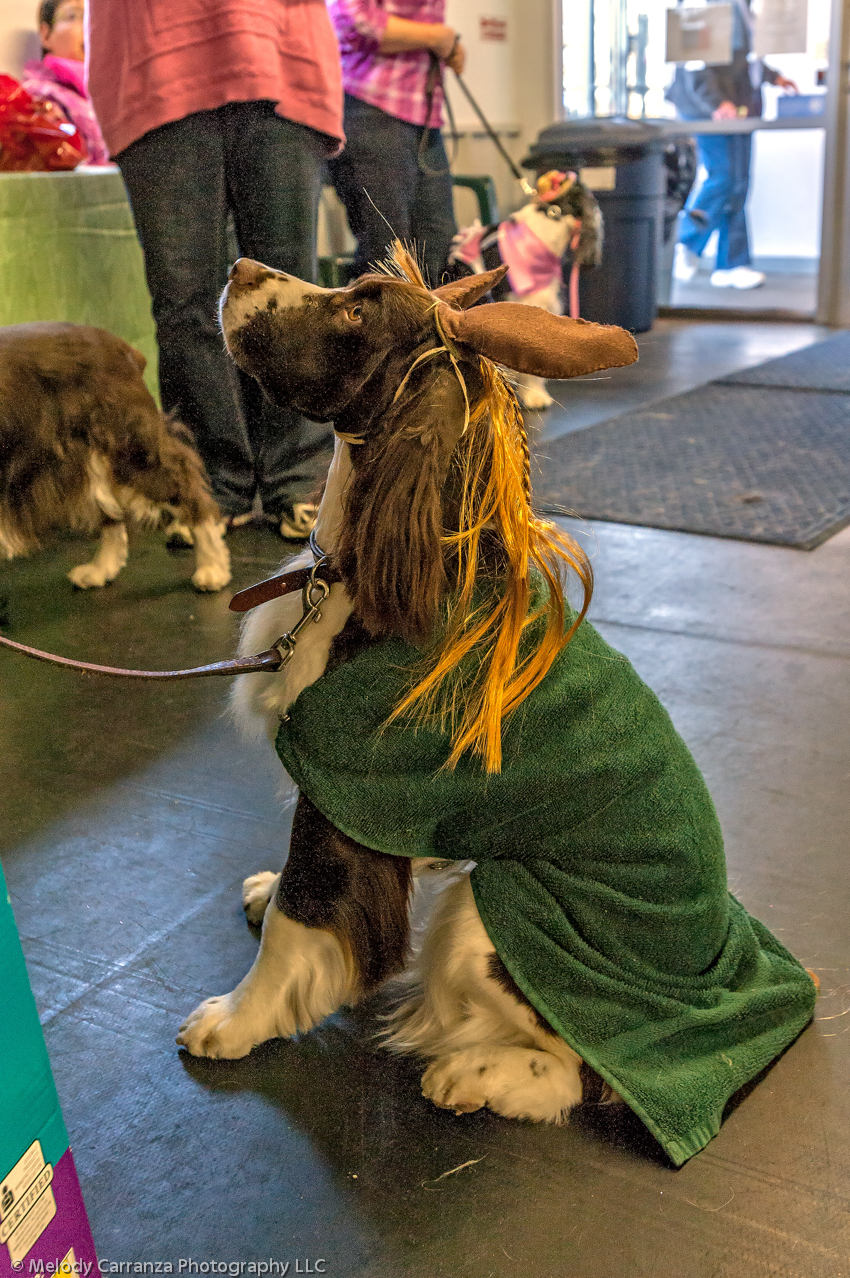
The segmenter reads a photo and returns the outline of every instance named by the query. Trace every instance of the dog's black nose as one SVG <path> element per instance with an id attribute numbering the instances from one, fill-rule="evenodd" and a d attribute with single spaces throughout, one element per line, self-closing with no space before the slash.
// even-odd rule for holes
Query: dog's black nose
<path id="1" fill-rule="evenodd" d="M 229 281 L 239 286 L 248 287 L 255 286 L 271 276 L 278 274 L 260 262 L 247 258 L 240 258 L 233 265 L 229 274 Z"/>

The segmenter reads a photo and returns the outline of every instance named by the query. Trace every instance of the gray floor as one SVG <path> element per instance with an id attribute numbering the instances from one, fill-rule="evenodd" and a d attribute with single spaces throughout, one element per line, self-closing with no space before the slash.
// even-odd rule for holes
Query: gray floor
<path id="1" fill-rule="evenodd" d="M 756 288 L 746 290 L 713 287 L 710 282 L 710 269 L 699 271 L 692 281 L 685 282 L 673 280 L 669 305 L 683 307 L 726 308 L 740 310 L 771 310 L 796 312 L 803 315 L 814 315 L 817 303 L 817 273 L 767 271 L 764 284 Z"/>
<path id="2" fill-rule="evenodd" d="M 637 1124 L 610 1115 L 554 1130 L 509 1123 L 485 1112 L 457 1117 L 431 1108 L 419 1095 L 416 1066 L 373 1050 L 371 1011 L 340 1017 L 297 1043 L 275 1043 L 234 1064 L 192 1061 L 173 1047 L 175 1026 L 200 997 L 232 988 L 252 959 L 256 944 L 240 916 L 238 886 L 245 873 L 279 865 L 289 810 L 275 796 L 280 771 L 265 749 L 239 743 L 222 713 L 223 689 L 213 681 L 161 689 L 81 680 L 0 653 L 0 715 L 5 741 L 3 858 L 100 1255 L 115 1261 L 287 1261 L 344 1278 L 722 1278 L 837 1278 L 850 1274 L 850 953 L 847 918 L 850 755 L 850 529 L 810 553 L 606 524 L 576 528 L 594 556 L 597 580 L 593 619 L 659 692 L 706 773 L 724 825 L 733 889 L 822 980 L 817 1021 L 729 1116 L 718 1139 L 677 1173 L 671 1170 Z M 187 586 L 191 564 L 143 536 L 121 581 L 100 594 L 72 595 L 62 576 L 80 549 L 70 541 L 35 559 L 2 569 L 14 637 L 92 659 L 164 666 L 213 659 L 232 647 L 233 623 L 224 599 L 196 597 Z M 567 411 L 551 410 L 542 426 L 548 437 L 804 344 L 823 333 L 783 326 L 664 323 L 641 340 L 643 363 L 603 381 L 559 386 Z M 232 536 L 238 585 L 259 577 L 279 558 L 279 545 L 265 531 L 241 530 Z"/>

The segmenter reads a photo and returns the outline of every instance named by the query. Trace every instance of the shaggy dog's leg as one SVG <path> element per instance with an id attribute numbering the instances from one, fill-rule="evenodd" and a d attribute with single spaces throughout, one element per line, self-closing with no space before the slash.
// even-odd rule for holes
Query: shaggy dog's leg
<path id="1" fill-rule="evenodd" d="M 516 374 L 516 389 L 522 405 L 527 409 L 541 411 L 546 409 L 552 405 L 554 401 L 552 397 L 548 392 L 545 381 L 541 378 L 530 374 Z"/>
<path id="2" fill-rule="evenodd" d="M 260 950 L 252 969 L 232 993 L 202 1002 L 182 1026 L 176 1041 L 197 1056 L 234 1058 L 246 1055 L 253 1046 L 275 1036 L 288 1037 L 308 1030 L 343 1005 L 353 1003 L 403 966 L 408 939 L 409 860 L 373 852 L 339 832 L 302 794 L 296 809 L 289 856 L 274 897 L 265 910 Z M 272 885 L 264 875 L 257 877 L 260 898 Z"/>
<path id="3" fill-rule="evenodd" d="M 128 557 L 128 539 L 125 523 L 115 520 L 110 520 L 103 525 L 99 547 L 91 562 L 73 567 L 67 575 L 71 582 L 80 589 L 103 586 L 114 579 L 125 565 Z"/>
<path id="4" fill-rule="evenodd" d="M 221 523 L 211 518 L 193 526 L 191 530 L 195 548 L 196 560 L 196 569 L 191 579 L 196 590 L 208 592 L 220 590 L 230 582 L 231 576 L 230 554 L 224 540 Z"/>
<path id="5" fill-rule="evenodd" d="M 523 406 L 528 409 L 541 411 L 551 406 L 554 402 L 546 387 L 544 379 L 531 374 L 517 373 L 515 377 L 515 384 L 518 396 Z M 522 298 L 523 302 L 531 305 L 538 306 L 554 315 L 563 314 L 558 285 L 554 285 Z"/>
<path id="6" fill-rule="evenodd" d="M 440 900 L 412 975 L 420 987 L 395 1012 L 386 1044 L 393 1049 L 434 1058 L 422 1078 L 423 1094 L 439 1106 L 464 1113 L 486 1106 L 503 1116 L 560 1123 L 582 1098 L 581 1059 L 530 1006 L 501 963 L 478 915 L 468 877 L 448 887 Z"/>

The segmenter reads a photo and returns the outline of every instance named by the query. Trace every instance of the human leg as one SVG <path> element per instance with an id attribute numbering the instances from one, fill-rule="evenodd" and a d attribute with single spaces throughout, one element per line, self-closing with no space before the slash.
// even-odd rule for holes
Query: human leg
<path id="1" fill-rule="evenodd" d="M 702 253 L 713 231 L 719 228 L 724 220 L 732 182 L 730 144 L 734 139 L 728 136 L 699 136 L 696 141 L 698 160 L 706 171 L 706 177 L 700 188 L 689 197 L 680 221 L 679 242 L 688 250 L 698 256 Z"/>
<path id="2" fill-rule="evenodd" d="M 725 215 L 719 226 L 717 270 L 725 270 L 749 265 L 751 261 L 749 247 L 745 208 L 749 184 L 752 135 L 737 135 L 728 138 L 729 168 L 729 179 Z"/>
<path id="3" fill-rule="evenodd" d="M 232 103 L 218 110 L 224 139 L 228 196 L 233 212 L 240 253 L 303 279 L 314 280 L 316 269 L 316 220 L 324 159 L 320 136 L 313 130 L 278 116 L 271 102 Z M 265 514 L 279 523 L 283 515 L 291 517 L 294 506 L 306 504 L 324 477 L 334 441 L 328 426 L 313 423 L 290 410 L 271 404 L 251 378 L 243 379 L 243 402 L 255 459 L 258 486 Z"/>
<path id="4" fill-rule="evenodd" d="M 386 113 L 378 108 L 347 95 L 345 101 L 345 132 L 348 140 L 344 151 L 330 166 L 332 181 L 345 208 L 351 230 L 357 241 L 355 264 L 359 274 L 366 271 L 371 263 L 382 261 L 395 237 L 407 241 L 412 237 L 411 215 L 419 178 L 416 157 L 421 129 Z"/>
<path id="5" fill-rule="evenodd" d="M 444 144 L 439 129 L 428 129 L 427 143 L 421 152 L 417 141 L 417 178 L 416 195 L 411 211 L 411 233 L 419 257 L 425 268 L 426 281 L 433 287 L 439 286 L 446 267 L 450 246 L 457 229 L 454 213 L 452 180 Z"/>
<path id="6" fill-rule="evenodd" d="M 225 515 L 237 515 L 251 508 L 254 490 L 254 465 L 242 410 L 236 372 L 225 352 L 218 327 L 217 302 L 226 277 L 226 196 L 222 142 L 215 112 L 199 112 L 145 134 L 117 157 L 126 186 L 143 251 L 158 340 L 160 392 L 164 410 L 174 413 L 190 427 L 208 472 L 215 497 Z"/>

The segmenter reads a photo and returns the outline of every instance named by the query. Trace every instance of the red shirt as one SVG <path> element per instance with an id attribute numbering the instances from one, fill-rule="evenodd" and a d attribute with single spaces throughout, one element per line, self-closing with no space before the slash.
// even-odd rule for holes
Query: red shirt
<path id="1" fill-rule="evenodd" d="M 273 100 L 279 115 L 326 134 L 328 154 L 335 154 L 344 138 L 342 126 L 342 89 L 338 48 L 324 0 L 143 0 L 89 0 L 87 7 L 87 54 L 88 88 L 110 154 L 116 155 L 148 131 L 201 110 L 210 110 L 231 102 Z"/>

